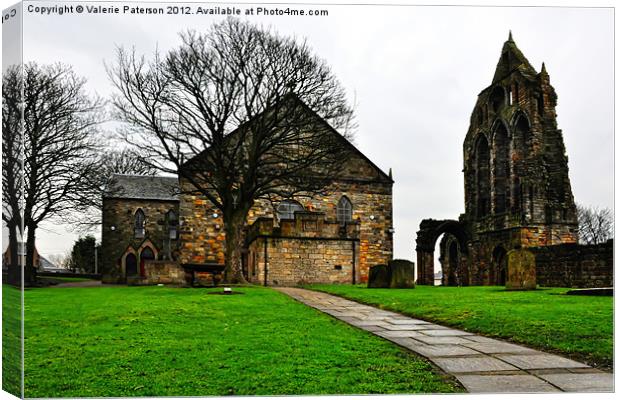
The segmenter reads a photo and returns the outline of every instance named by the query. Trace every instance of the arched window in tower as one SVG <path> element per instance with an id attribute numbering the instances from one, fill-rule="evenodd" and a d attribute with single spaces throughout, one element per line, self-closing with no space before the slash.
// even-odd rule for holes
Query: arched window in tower
<path id="1" fill-rule="evenodd" d="M 493 167 L 494 185 L 494 211 L 496 214 L 506 212 L 508 204 L 510 204 L 508 183 L 510 174 L 510 164 L 509 159 L 510 153 L 510 144 L 507 131 L 504 125 L 499 123 L 494 131 L 493 147 L 494 159 Z"/>
<path id="2" fill-rule="evenodd" d="M 134 237 L 137 238 L 144 238 L 145 236 L 145 215 L 141 208 L 139 209 L 135 212 L 134 217 Z"/>
<path id="3" fill-rule="evenodd" d="M 513 146 L 518 160 L 522 160 L 528 156 L 531 143 L 531 132 L 530 125 L 528 119 L 524 113 L 520 112 L 517 116 L 515 120 L 514 129 Z M 520 171 L 516 171 L 515 173 L 522 172 Z"/>
<path id="4" fill-rule="evenodd" d="M 481 134 L 478 139 L 475 150 L 476 176 L 476 213 L 479 218 L 488 215 L 490 208 L 490 158 L 488 142 L 485 136 Z"/>
<path id="5" fill-rule="evenodd" d="M 489 98 L 489 102 L 493 112 L 497 113 L 501 107 L 505 105 L 506 102 L 504 89 L 500 86 L 496 86 L 493 90 Z"/>
<path id="6" fill-rule="evenodd" d="M 352 204 L 350 200 L 346 196 L 342 196 L 339 201 L 337 205 L 337 221 L 342 225 L 352 222 Z"/>
<path id="7" fill-rule="evenodd" d="M 291 200 L 284 200 L 278 205 L 277 210 L 277 215 L 280 220 L 287 219 L 294 219 L 294 213 L 298 211 L 302 211 L 304 210 L 303 206 L 299 203 L 295 201 Z"/>

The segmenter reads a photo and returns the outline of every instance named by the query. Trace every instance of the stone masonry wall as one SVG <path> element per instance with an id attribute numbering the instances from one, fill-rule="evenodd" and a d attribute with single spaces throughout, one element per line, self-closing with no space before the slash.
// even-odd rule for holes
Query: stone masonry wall
<path id="1" fill-rule="evenodd" d="M 354 240 L 325 240 L 309 238 L 285 238 L 261 237 L 253 241 L 249 248 L 248 273 L 250 281 L 257 284 L 265 284 L 265 240 L 267 244 L 267 285 L 284 286 L 306 283 L 353 283 L 353 263 L 359 263 L 358 243 Z M 355 274 L 359 277 L 359 271 Z"/>
<path id="2" fill-rule="evenodd" d="M 142 283 L 147 284 L 185 284 L 185 272 L 176 261 L 166 261 L 150 260 L 145 263 L 145 269 L 146 275 Z"/>
<path id="3" fill-rule="evenodd" d="M 102 217 L 102 254 L 104 254 L 101 271 L 104 282 L 125 282 L 125 275 L 122 259 L 128 249 L 136 255 L 139 264 L 139 251 L 146 245 L 152 245 L 156 258 L 161 258 L 164 248 L 165 240 L 168 236 L 165 224 L 165 217 L 167 212 L 173 208 L 178 214 L 178 202 L 172 201 L 144 200 L 118 199 L 104 199 Z M 145 233 L 144 238 L 134 238 L 135 211 L 142 209 L 145 215 Z M 175 251 L 177 246 L 177 240 L 172 240 L 171 248 Z"/>
<path id="4" fill-rule="evenodd" d="M 534 248 L 529 248 L 536 256 L 537 283 L 542 286 L 557 287 L 575 287 L 579 288 L 592 287 L 613 287 L 613 240 L 597 245 L 589 245 L 567 244 Z"/>

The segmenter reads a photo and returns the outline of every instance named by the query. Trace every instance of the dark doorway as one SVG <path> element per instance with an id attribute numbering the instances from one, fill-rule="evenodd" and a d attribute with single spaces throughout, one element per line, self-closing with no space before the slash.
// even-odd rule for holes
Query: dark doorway
<path id="1" fill-rule="evenodd" d="M 125 267 L 126 277 L 129 276 L 133 276 L 137 275 L 137 260 L 135 254 L 131 253 L 130 253 L 126 255 L 125 260 Z"/>
<path id="2" fill-rule="evenodd" d="M 499 246 L 494 249 L 493 255 L 493 274 L 494 280 L 490 283 L 501 286 L 505 286 L 506 282 L 506 266 L 507 262 L 506 251 L 503 247 Z"/>
<path id="3" fill-rule="evenodd" d="M 146 260 L 151 260 L 155 259 L 154 253 L 152 249 L 149 247 L 145 247 L 142 251 L 140 255 L 140 276 L 145 277 L 145 270 L 144 265 Z"/>

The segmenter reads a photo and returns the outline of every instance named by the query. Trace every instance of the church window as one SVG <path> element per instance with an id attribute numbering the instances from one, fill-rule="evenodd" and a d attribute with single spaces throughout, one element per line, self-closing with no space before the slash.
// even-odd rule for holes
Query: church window
<path id="1" fill-rule="evenodd" d="M 345 225 L 346 223 L 350 223 L 352 220 L 352 204 L 350 200 L 346 196 L 342 196 L 339 201 L 337 205 L 337 220 L 341 225 Z"/>
<path id="2" fill-rule="evenodd" d="M 171 210 L 167 213 L 166 217 L 169 235 L 170 240 L 171 239 L 177 239 L 178 232 L 177 231 L 178 223 L 178 219 L 176 213 L 175 214 L 174 210 Z"/>
<path id="3" fill-rule="evenodd" d="M 142 209 L 138 209 L 135 213 L 134 218 L 134 237 L 137 238 L 144 238 L 145 236 L 145 215 Z"/>
<path id="4" fill-rule="evenodd" d="M 298 211 L 302 211 L 304 210 L 303 206 L 299 203 L 295 201 L 291 200 L 284 200 L 278 205 L 277 210 L 277 215 L 280 220 L 287 219 L 294 219 L 294 213 Z"/>

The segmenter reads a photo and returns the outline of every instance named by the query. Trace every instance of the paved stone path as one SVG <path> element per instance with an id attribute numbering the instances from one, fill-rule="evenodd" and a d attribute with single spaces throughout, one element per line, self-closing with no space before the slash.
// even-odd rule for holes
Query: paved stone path
<path id="1" fill-rule="evenodd" d="M 488 392 L 496 393 L 505 392 L 529 393 L 534 392 L 613 392 L 613 375 L 569 359 L 513 344 L 407 317 L 397 313 L 383 310 L 324 293 L 296 288 L 276 288 L 280 291 L 303 303 L 359 328 L 380 336 L 427 358 L 445 372 L 456 377 L 469 392 L 477 393 Z"/>

